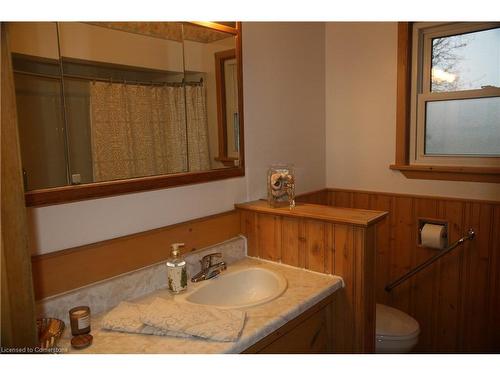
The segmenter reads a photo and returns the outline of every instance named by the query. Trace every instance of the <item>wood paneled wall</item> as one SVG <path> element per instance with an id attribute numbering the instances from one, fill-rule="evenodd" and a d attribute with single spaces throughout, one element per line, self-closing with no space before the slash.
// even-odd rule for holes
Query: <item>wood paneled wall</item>
<path id="1" fill-rule="evenodd" d="M 336 224 L 326 221 L 295 217 L 288 217 L 249 211 L 241 211 L 241 229 L 248 241 L 248 255 L 304 268 L 323 273 L 339 275 L 344 279 L 346 287 L 336 292 L 334 300 L 334 352 L 339 353 L 360 353 L 373 352 L 375 343 L 375 295 L 371 286 L 375 281 L 374 267 L 375 225 L 366 227 L 343 224 Z M 310 196 L 305 196 L 308 201 L 315 200 Z"/>
<path id="2" fill-rule="evenodd" d="M 377 225 L 376 266 L 376 301 L 399 308 L 416 318 L 422 329 L 416 352 L 443 352 L 447 353 L 468 352 L 500 352 L 500 202 L 479 201 L 458 199 L 335 189 L 327 189 L 302 199 L 335 206 L 389 211 L 389 217 Z M 476 232 L 476 238 L 459 247 L 422 272 L 389 293 L 384 292 L 385 285 L 437 252 L 433 250 L 417 246 L 417 234 L 418 218 L 433 218 L 448 221 L 450 242 L 455 241 L 464 235 L 471 226 Z"/>

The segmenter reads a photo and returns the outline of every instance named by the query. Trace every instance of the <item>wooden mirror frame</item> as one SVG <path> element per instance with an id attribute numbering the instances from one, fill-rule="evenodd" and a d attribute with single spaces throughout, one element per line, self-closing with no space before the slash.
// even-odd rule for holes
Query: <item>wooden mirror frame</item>
<path id="1" fill-rule="evenodd" d="M 108 181 L 77 185 L 69 185 L 60 187 L 32 190 L 25 193 L 26 206 L 37 206 L 55 204 L 136 192 L 174 187 L 244 176 L 245 174 L 244 151 L 243 87 L 241 22 L 236 22 L 236 28 L 231 27 L 213 22 L 189 22 L 192 24 L 232 34 L 236 39 L 236 49 L 238 84 L 238 110 L 240 114 L 239 123 L 240 129 L 239 146 L 240 154 L 239 165 L 227 168 L 197 172 L 190 172 L 165 175 L 159 175 L 128 179 Z"/>

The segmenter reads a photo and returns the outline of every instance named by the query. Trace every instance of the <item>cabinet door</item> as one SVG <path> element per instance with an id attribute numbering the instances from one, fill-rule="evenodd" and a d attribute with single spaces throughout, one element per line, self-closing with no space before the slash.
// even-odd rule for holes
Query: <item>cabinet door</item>
<path id="1" fill-rule="evenodd" d="M 289 354 L 328 353 L 331 346 L 329 342 L 327 319 L 327 308 L 323 308 L 312 315 L 294 328 L 278 338 L 270 344 L 259 351 L 259 353 L 266 354 Z"/>

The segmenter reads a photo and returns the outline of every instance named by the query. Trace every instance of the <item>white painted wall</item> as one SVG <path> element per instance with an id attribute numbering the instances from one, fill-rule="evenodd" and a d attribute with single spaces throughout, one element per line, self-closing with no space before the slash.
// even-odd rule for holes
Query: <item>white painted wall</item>
<path id="1" fill-rule="evenodd" d="M 183 46 L 181 42 L 152 37 L 78 22 L 60 22 L 60 47 L 62 56 L 71 58 L 147 68 L 177 72 L 183 72 Z"/>
<path id="2" fill-rule="evenodd" d="M 248 186 L 249 196 L 252 200 L 266 195 L 266 177 L 268 164 L 278 162 L 290 162 L 296 165 L 297 187 L 299 192 L 313 191 L 325 187 L 324 96 L 324 23 L 250 23 L 245 25 L 243 40 L 245 119 L 245 145 L 247 152 Z"/>
<path id="3" fill-rule="evenodd" d="M 324 61 L 324 25 L 320 23 L 301 24 L 293 23 L 266 23 L 262 24 L 246 23 L 243 27 L 244 103 L 246 170 L 245 177 L 169 189 L 159 190 L 29 209 L 28 214 L 30 224 L 32 253 L 41 254 L 143 231 L 232 209 L 234 203 L 264 197 L 266 193 L 265 181 L 267 168 L 270 163 L 279 161 L 295 163 L 297 170 L 297 191 L 302 192 L 324 188 L 325 182 Z"/>
<path id="4" fill-rule="evenodd" d="M 400 172 L 390 170 L 388 166 L 394 162 L 395 148 L 396 112 L 397 24 L 393 22 L 389 23 L 349 23 L 327 23 L 325 31 L 326 131 L 326 184 L 330 187 L 400 193 L 454 197 L 475 199 L 500 200 L 500 184 L 485 183 L 419 180 L 406 179 Z"/>
<path id="5" fill-rule="evenodd" d="M 193 219 L 233 209 L 234 203 L 246 200 L 246 186 L 243 178 L 236 178 L 227 180 L 176 188 L 151 191 L 49 206 L 29 209 L 28 216 L 32 253 L 41 254 L 139 232 Z"/>
<path id="6" fill-rule="evenodd" d="M 13 22 L 9 24 L 9 36 L 11 52 L 21 54 L 38 56 L 51 59 L 59 59 L 59 54 L 57 42 L 57 31 L 55 22 Z"/>

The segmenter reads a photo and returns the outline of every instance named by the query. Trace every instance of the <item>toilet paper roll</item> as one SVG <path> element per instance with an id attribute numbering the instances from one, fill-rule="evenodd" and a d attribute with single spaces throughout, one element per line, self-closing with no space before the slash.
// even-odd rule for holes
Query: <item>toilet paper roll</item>
<path id="1" fill-rule="evenodd" d="M 425 247 L 440 249 L 445 248 L 446 244 L 446 233 L 444 225 L 429 224 L 425 224 L 421 231 L 421 245 Z"/>

